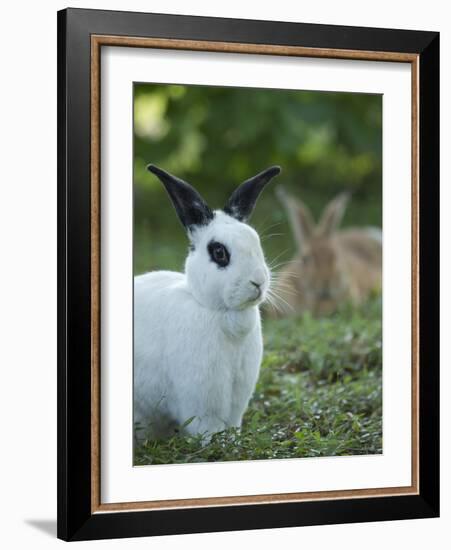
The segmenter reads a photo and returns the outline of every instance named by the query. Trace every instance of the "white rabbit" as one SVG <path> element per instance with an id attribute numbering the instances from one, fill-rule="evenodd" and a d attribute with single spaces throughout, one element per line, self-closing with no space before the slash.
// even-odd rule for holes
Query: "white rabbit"
<path id="1" fill-rule="evenodd" d="M 236 189 L 223 210 L 211 211 L 199 193 L 187 183 L 150 164 L 147 168 L 158 177 L 164 185 L 188 234 L 190 245 L 184 273 L 157 271 L 135 277 L 134 290 L 134 419 L 143 429 L 136 434 L 137 439 L 147 435 L 153 438 L 167 437 L 180 430 L 189 434 L 203 434 L 207 440 L 215 433 L 230 427 L 239 427 L 258 378 L 263 349 L 259 306 L 266 298 L 270 277 L 257 232 L 246 223 L 263 188 L 281 169 L 273 166 L 245 182 Z"/>

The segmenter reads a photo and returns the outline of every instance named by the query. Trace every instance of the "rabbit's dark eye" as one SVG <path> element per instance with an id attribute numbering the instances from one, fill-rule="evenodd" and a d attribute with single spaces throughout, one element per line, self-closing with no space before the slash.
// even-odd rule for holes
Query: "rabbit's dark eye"
<path id="1" fill-rule="evenodd" d="M 227 249 L 224 245 L 220 243 L 215 241 L 211 241 L 207 247 L 211 260 L 215 262 L 219 267 L 225 267 L 229 264 L 230 260 L 230 254 Z"/>

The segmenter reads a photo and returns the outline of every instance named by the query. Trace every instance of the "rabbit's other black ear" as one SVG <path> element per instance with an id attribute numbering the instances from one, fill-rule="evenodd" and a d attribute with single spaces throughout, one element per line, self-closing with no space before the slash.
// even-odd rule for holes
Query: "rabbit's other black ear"
<path id="1" fill-rule="evenodd" d="M 188 231 L 192 230 L 195 226 L 207 225 L 214 217 L 213 213 L 199 193 L 188 183 L 149 163 L 147 169 L 158 177 L 163 184 L 171 199 L 177 214 L 182 224 Z"/>
<path id="2" fill-rule="evenodd" d="M 250 217 L 260 194 L 266 185 L 271 179 L 279 174 L 281 170 L 279 166 L 273 166 L 242 183 L 233 193 L 223 210 L 229 215 L 240 221 L 246 222 Z"/>

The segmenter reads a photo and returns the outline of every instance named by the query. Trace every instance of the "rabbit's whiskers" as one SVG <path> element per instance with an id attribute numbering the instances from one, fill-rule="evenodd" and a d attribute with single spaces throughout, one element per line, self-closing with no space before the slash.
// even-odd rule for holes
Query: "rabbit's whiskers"
<path id="1" fill-rule="evenodd" d="M 281 262 L 274 266 L 271 266 L 271 269 L 276 269 L 280 267 L 282 267 L 289 264 L 298 264 L 299 262 L 299 260 L 289 260 L 291 261 L 287 261 Z"/>
<path id="2" fill-rule="evenodd" d="M 281 278 L 285 275 L 287 274 L 292 275 L 299 275 L 299 272 L 297 271 L 291 271 L 283 270 L 283 272 L 281 271 L 273 272 L 275 273 L 277 277 Z"/>
<path id="3" fill-rule="evenodd" d="M 266 235 L 261 238 L 261 242 L 264 242 L 270 238 L 277 236 L 283 236 L 286 234 L 282 233 L 275 233 L 267 235 Z"/>
<path id="4" fill-rule="evenodd" d="M 270 278 L 271 288 L 277 287 L 275 288 L 284 287 L 289 289 L 293 288 L 291 284 L 284 280 L 279 276 L 277 276 L 271 275 Z"/>
<path id="5" fill-rule="evenodd" d="M 274 268 L 274 265 L 275 263 L 281 256 L 289 251 L 289 249 L 287 248 L 277 255 L 269 264 L 269 268 L 272 269 Z"/>
<path id="6" fill-rule="evenodd" d="M 273 300 L 274 300 L 275 304 L 280 305 L 279 303 L 281 302 L 286 305 L 289 309 L 293 310 L 293 306 L 290 304 L 284 299 L 276 292 L 272 289 L 269 289 L 268 294 Z M 279 311 L 283 311 L 284 307 Z"/>
<path id="7" fill-rule="evenodd" d="M 282 222 L 278 222 L 273 224 L 272 224 L 268 226 L 264 229 L 263 230 L 257 229 L 257 231 L 260 235 L 264 236 L 265 232 L 266 232 L 273 228 L 277 226 L 282 225 Z"/>
<path id="8" fill-rule="evenodd" d="M 275 287 L 281 290 L 285 294 L 289 294 L 293 296 L 297 295 L 299 293 L 291 287 L 286 285 L 280 284 L 276 284 Z"/>
<path id="9" fill-rule="evenodd" d="M 267 302 L 276 313 L 280 313 L 284 311 L 282 309 L 272 295 L 268 294 L 267 295 L 266 300 Z"/>

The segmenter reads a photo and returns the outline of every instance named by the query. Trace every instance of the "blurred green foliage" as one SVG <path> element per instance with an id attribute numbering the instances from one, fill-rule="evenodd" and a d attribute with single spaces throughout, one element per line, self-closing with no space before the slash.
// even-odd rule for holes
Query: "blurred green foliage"
<path id="1" fill-rule="evenodd" d="M 289 259 L 294 247 L 284 211 L 274 196 L 274 186 L 281 183 L 307 203 L 316 216 L 334 195 L 346 188 L 354 193 L 343 225 L 381 225 L 382 135 L 382 99 L 381 95 L 262 89 L 146 84 L 134 86 L 134 263 L 135 273 L 156 269 L 182 269 L 186 251 L 186 238 L 162 185 L 145 167 L 151 162 L 194 184 L 213 209 L 222 207 L 233 190 L 240 182 L 273 164 L 279 164 L 284 172 L 263 193 L 251 222 L 261 233 L 276 225 L 277 238 L 266 240 L 264 247 L 270 259 L 284 251 L 279 260 Z"/>

